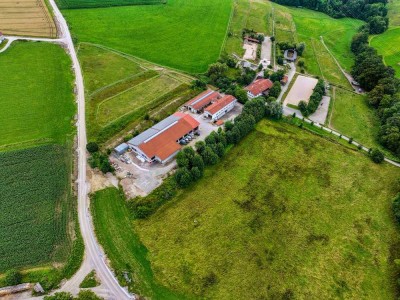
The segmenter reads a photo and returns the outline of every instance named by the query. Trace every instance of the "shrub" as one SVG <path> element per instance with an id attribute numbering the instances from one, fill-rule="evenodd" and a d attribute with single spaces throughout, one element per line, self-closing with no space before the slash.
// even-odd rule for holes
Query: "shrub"
<path id="1" fill-rule="evenodd" d="M 384 156 L 382 152 L 378 149 L 373 149 L 370 154 L 370 156 L 373 162 L 378 163 L 382 163 L 384 160 Z"/>
<path id="2" fill-rule="evenodd" d="M 400 225 L 400 194 L 398 194 L 394 200 L 393 203 L 392 207 L 395 218 L 399 225 Z"/>
<path id="3" fill-rule="evenodd" d="M 5 278 L 4 280 L 6 285 L 11 286 L 17 285 L 21 283 L 22 281 L 22 276 L 20 272 L 14 269 L 11 269 L 5 273 Z"/>
<path id="4" fill-rule="evenodd" d="M 89 142 L 86 146 L 87 151 L 90 153 L 94 153 L 99 151 L 99 147 L 97 143 L 95 142 Z"/>
<path id="5" fill-rule="evenodd" d="M 349 144 L 352 144 L 353 142 L 353 138 L 351 136 L 348 141 Z"/>

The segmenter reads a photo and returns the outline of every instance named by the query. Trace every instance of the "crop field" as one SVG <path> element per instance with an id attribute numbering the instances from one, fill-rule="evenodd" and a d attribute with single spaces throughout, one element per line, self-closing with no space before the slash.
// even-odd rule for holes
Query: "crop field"
<path id="1" fill-rule="evenodd" d="M 66 137 L 74 131 L 71 120 L 75 111 L 73 96 L 72 75 L 69 58 L 63 49 L 57 45 L 41 43 L 19 42 L 14 44 L 5 52 L 0 55 L 0 81 L 2 86 L 0 108 L 0 150 L 4 149 L 8 150 L 18 148 L 25 144 L 29 145 L 53 142 L 65 143 Z"/>
<path id="2" fill-rule="evenodd" d="M 209 64 L 214 63 L 219 57 L 225 38 L 232 8 L 232 0 L 217 0 L 213 1 L 203 0 L 170 0 L 164 5 L 154 5 L 132 6 L 92 9 L 74 9 L 62 11 L 71 26 L 72 32 L 80 42 L 89 42 L 106 46 L 143 59 L 162 65 L 192 73 L 198 73 L 205 72 Z"/>
<path id="3" fill-rule="evenodd" d="M 70 169 L 70 156 L 68 147 L 50 145 L 0 153 L 0 191 L 0 201 L 1 205 L 0 216 L 0 274 L 10 268 L 34 266 L 59 262 L 64 262 L 69 253 L 69 238 L 66 231 L 67 227 L 69 209 L 72 205 L 71 200 L 69 179 Z"/>
<path id="4" fill-rule="evenodd" d="M 313 299 L 350 298 L 390 299 L 394 297 L 395 282 L 391 280 L 391 252 L 398 240 L 398 234 L 390 212 L 391 200 L 398 191 L 399 170 L 389 165 L 376 165 L 362 154 L 308 133 L 288 124 L 262 121 L 254 132 L 228 154 L 226 158 L 213 168 L 207 170 L 204 178 L 185 191 L 180 192 L 176 198 L 148 220 L 134 221 L 134 228 L 149 252 L 148 257 L 157 280 L 170 289 L 208 299 L 261 299 L 304 298 Z"/>
<path id="5" fill-rule="evenodd" d="M 119 52 L 81 42 L 78 54 L 82 65 L 87 95 L 87 106 L 89 138 L 103 143 L 126 128 L 132 128 L 142 121 L 146 115 L 160 119 L 176 109 L 194 94 L 189 85 L 192 78 L 174 71 L 163 69 L 144 61 Z M 166 107 L 165 112 L 162 107 Z"/>
<path id="6" fill-rule="evenodd" d="M 0 0 L 0 30 L 3 34 L 28 36 L 56 38 L 57 34 L 57 30 L 51 15 L 46 5 L 45 0 Z"/>
<path id="7" fill-rule="evenodd" d="M 243 28 L 252 29 L 257 32 L 261 32 L 271 36 L 272 32 L 271 7 L 271 2 L 267 1 L 258 1 L 238 0 L 234 2 L 234 9 L 229 29 L 229 33 L 225 44 L 224 51 L 229 54 L 234 53 L 242 57 L 244 51 L 242 48 L 243 44 L 242 35 Z"/>
<path id="8" fill-rule="evenodd" d="M 351 298 L 390 299 L 394 297 L 395 285 L 391 268 L 393 252 L 399 240 L 395 224 L 390 212 L 391 200 L 398 191 L 399 170 L 389 165 L 375 165 L 363 154 L 313 135 L 288 124 L 263 121 L 239 146 L 235 148 L 216 166 L 207 170 L 203 179 L 179 194 L 157 213 L 146 220 L 134 221 L 132 230 L 127 230 L 132 224 L 123 197 L 115 188 L 98 192 L 92 200 L 96 233 L 117 273 L 128 270 L 139 287 L 133 286 L 143 295 L 158 299 L 176 299 L 169 291 L 184 294 L 187 298 L 224 299 L 281 299 L 290 297 L 314 299 Z M 169 296 L 157 297 L 162 285 L 168 289 Z"/>
<path id="9" fill-rule="evenodd" d="M 119 6 L 140 5 L 146 5 L 163 4 L 167 3 L 167 0 L 57 0 L 58 5 L 61 9 L 82 8 L 93 8 L 106 7 Z"/>
<path id="10" fill-rule="evenodd" d="M 398 28 L 393 28 L 388 30 L 384 33 L 373 37 L 370 42 L 371 46 L 377 49 L 378 53 L 383 56 L 384 61 L 386 65 L 392 66 L 396 72 L 396 76 L 400 78 L 400 47 L 399 49 L 400 41 L 400 27 L 396 27 Z"/>

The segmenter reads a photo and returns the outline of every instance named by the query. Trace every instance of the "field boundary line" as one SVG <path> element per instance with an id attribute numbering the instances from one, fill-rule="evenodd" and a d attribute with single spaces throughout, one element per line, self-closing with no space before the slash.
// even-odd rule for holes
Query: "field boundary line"
<path id="1" fill-rule="evenodd" d="M 231 6 L 231 11 L 227 26 L 225 32 L 224 39 L 221 46 L 219 53 L 219 57 L 217 58 L 220 58 L 225 48 L 228 37 L 229 31 L 231 27 L 233 17 L 235 9 L 235 4 L 237 4 L 237 0 L 233 0 Z"/>
<path id="2" fill-rule="evenodd" d="M 90 97 L 92 97 L 104 90 L 117 84 L 139 76 L 144 74 L 148 71 L 142 71 L 142 72 L 126 77 L 117 81 L 111 83 L 96 90 L 89 94 Z"/>
<path id="3" fill-rule="evenodd" d="M 87 42 L 80 42 L 82 43 L 95 46 L 102 49 L 107 50 L 109 51 L 131 59 L 135 59 L 143 63 L 147 63 L 153 66 L 157 66 L 157 67 L 169 70 L 175 71 L 182 74 L 187 76 L 193 80 L 195 78 L 191 76 L 194 74 L 204 74 L 202 73 L 194 73 L 192 74 L 188 72 L 174 68 L 155 63 L 124 52 L 99 44 Z"/>

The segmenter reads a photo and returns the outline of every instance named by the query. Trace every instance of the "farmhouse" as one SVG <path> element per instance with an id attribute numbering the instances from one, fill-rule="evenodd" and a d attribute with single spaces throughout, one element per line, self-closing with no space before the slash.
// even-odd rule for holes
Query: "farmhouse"
<path id="1" fill-rule="evenodd" d="M 182 147 L 179 143 L 185 136 L 195 133 L 199 128 L 199 122 L 189 115 L 181 112 L 178 112 L 165 119 L 155 125 L 127 142 L 130 148 L 141 158 L 150 163 L 156 161 L 164 164 L 172 159 L 179 151 Z"/>
<path id="2" fill-rule="evenodd" d="M 230 95 L 226 95 L 220 99 L 216 100 L 213 104 L 206 108 L 204 114 L 205 116 L 210 118 L 214 121 L 218 120 L 220 118 L 228 112 L 233 109 L 237 101 L 238 100 L 234 97 Z"/>
<path id="3" fill-rule="evenodd" d="M 273 85 L 272 81 L 268 79 L 258 79 L 244 89 L 248 92 L 247 93 L 248 98 L 252 99 L 256 97 L 258 97 L 266 93 Z"/>
<path id="4" fill-rule="evenodd" d="M 211 90 L 207 90 L 202 93 L 189 101 L 183 106 L 188 109 L 194 113 L 199 113 L 203 111 L 205 107 L 209 106 L 210 104 L 222 96 L 217 92 Z"/>

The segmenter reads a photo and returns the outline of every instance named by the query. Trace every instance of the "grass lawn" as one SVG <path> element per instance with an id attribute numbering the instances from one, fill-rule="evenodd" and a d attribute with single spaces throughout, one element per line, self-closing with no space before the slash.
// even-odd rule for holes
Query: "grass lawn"
<path id="1" fill-rule="evenodd" d="M 383 56 L 384 62 L 388 65 L 393 67 L 396 71 L 396 76 L 400 78 L 400 46 L 399 48 L 400 42 L 400 26 L 395 28 L 391 28 L 384 33 L 373 37 L 370 42 L 370 45 L 376 49 L 377 49 L 378 53 Z"/>
<path id="2" fill-rule="evenodd" d="M 225 44 L 224 51 L 229 54 L 234 53 L 240 56 L 242 56 L 244 52 L 243 47 L 242 32 L 243 28 L 252 29 L 257 32 L 262 32 L 268 35 L 272 35 L 271 5 L 271 2 L 267 1 L 236 0 L 234 3 L 234 9 L 229 30 L 229 34 Z"/>
<path id="3" fill-rule="evenodd" d="M 0 175 L 0 201 L 1 205 L 0 216 L 0 267 L 0 274 L 10 268 L 34 266 L 55 263 L 53 262 L 64 263 L 69 254 L 70 240 L 67 230 L 70 210 L 73 205 L 69 180 L 71 156 L 67 147 L 47 145 L 28 149 L 0 153 L 0 162 L 1 166 Z"/>
<path id="4" fill-rule="evenodd" d="M 86 86 L 88 131 L 89 139 L 104 143 L 126 130 L 131 131 L 139 124 L 143 122 L 148 123 L 153 120 L 144 120 L 147 114 L 154 119 L 162 119 L 175 110 L 184 102 L 193 96 L 194 91 L 190 89 L 191 77 L 168 69 L 161 69 L 155 65 L 119 52 L 87 43 L 80 43 L 78 55 L 82 66 Z"/>
<path id="5" fill-rule="evenodd" d="M 265 121 L 238 146 L 232 149 L 218 165 L 207 170 L 203 179 L 184 191 L 180 191 L 175 198 L 147 220 L 134 221 L 132 231 L 126 229 L 131 225 L 128 212 L 119 193 L 114 189 L 104 191 L 94 199 L 95 225 L 101 244 L 112 253 L 111 260 L 119 271 L 143 263 L 143 256 L 150 260 L 151 268 L 158 283 L 181 293 L 207 299 L 259 299 L 306 298 L 310 299 L 349 298 L 389 299 L 394 297 L 395 281 L 390 267 L 398 240 L 398 233 L 390 211 L 392 197 L 398 192 L 399 170 L 389 165 L 375 165 L 363 154 L 325 140 L 289 124 Z M 135 250 L 140 244 L 136 233 L 147 249 Z"/>
<path id="6" fill-rule="evenodd" d="M 389 23 L 390 27 L 393 27 L 400 26 L 400 0 L 390 0 L 388 3 L 387 8 L 388 6 L 388 11 Z"/>
<path id="7" fill-rule="evenodd" d="M 213 1 L 203 0 L 170 0 L 164 5 L 151 5 L 90 9 L 82 9 L 64 10 L 63 13 L 71 26 L 72 33 L 77 37 L 80 42 L 90 42 L 99 44 L 160 64 L 192 73 L 200 73 L 206 71 L 208 65 L 216 61 L 219 56 L 225 38 L 232 7 L 232 0 L 217 0 Z"/>
<path id="8" fill-rule="evenodd" d="M 5 52 L 0 55 L 0 81 L 3 87 L 0 98 L 0 148 L 18 148 L 20 143 L 24 143 L 28 141 L 32 144 L 51 141 L 64 143 L 67 135 L 71 134 L 73 130 L 71 119 L 75 112 L 75 107 L 73 99 L 73 93 L 71 65 L 70 59 L 60 46 L 46 43 L 16 42 Z"/>

